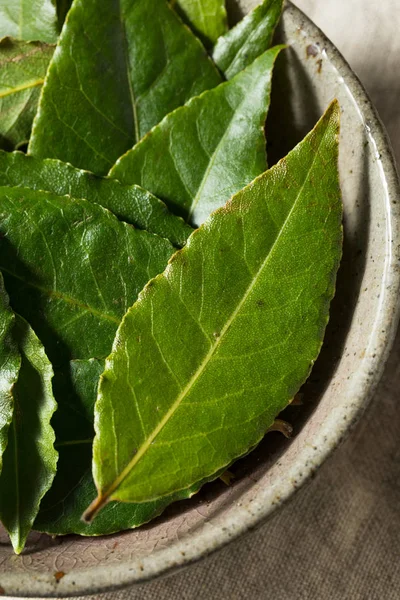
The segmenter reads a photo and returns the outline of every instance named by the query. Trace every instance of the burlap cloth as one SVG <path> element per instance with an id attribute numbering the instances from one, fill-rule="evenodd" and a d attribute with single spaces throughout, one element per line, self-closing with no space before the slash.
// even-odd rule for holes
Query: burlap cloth
<path id="1" fill-rule="evenodd" d="M 400 600 L 400 336 L 398 336 L 384 377 L 378 389 L 374 403 L 350 437 L 323 466 L 312 483 L 297 493 L 293 500 L 258 531 L 238 540 L 218 553 L 172 576 L 121 592 L 102 595 L 100 600 L 257 600 L 344 599 L 359 600 Z M 315 21 L 338 47 L 364 83 L 387 128 L 400 165 L 400 0 L 297 0 L 297 5 Z"/>

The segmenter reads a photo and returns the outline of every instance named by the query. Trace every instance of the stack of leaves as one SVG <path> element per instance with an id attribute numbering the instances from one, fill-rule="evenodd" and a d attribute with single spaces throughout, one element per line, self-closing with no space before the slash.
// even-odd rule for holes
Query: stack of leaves
<path id="1" fill-rule="evenodd" d="M 282 46 L 269 48 L 281 11 L 281 0 L 265 0 L 228 32 L 224 0 L 123 0 L 109 2 L 89 0 L 59 1 L 56 8 L 51 0 L 0 0 L 0 59 L 0 350 L 0 518 L 19 554 L 31 529 L 52 534 L 100 535 L 136 527 L 159 515 L 169 503 L 195 494 L 204 483 L 219 477 L 231 463 L 255 447 L 307 378 L 321 348 L 341 253 L 341 203 L 337 169 L 339 110 L 334 102 L 313 130 L 287 157 L 267 171 L 265 124 L 270 101 L 272 71 Z M 15 150 L 28 145 L 26 154 Z"/>

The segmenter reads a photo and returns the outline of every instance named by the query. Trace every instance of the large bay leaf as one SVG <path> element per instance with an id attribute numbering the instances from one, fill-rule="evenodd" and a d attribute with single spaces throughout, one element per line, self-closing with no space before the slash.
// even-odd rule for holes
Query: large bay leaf
<path id="1" fill-rule="evenodd" d="M 321 347 L 335 285 L 336 274 L 341 254 L 342 232 L 341 224 L 342 208 L 337 170 L 339 107 L 335 102 L 310 134 L 287 157 L 240 192 L 191 235 L 185 248 L 175 254 L 164 273 L 149 283 L 122 321 L 100 382 L 96 408 L 93 471 L 99 496 L 84 515 L 89 521 L 108 501 L 145 502 L 172 494 L 202 479 L 213 479 L 217 471 L 229 464 L 259 442 L 278 414 L 290 401 L 306 379 Z"/>
<path id="2" fill-rule="evenodd" d="M 0 192 L 0 268 L 3 272 L 12 307 L 30 323 L 41 340 L 51 361 L 56 365 L 72 358 L 106 357 L 110 351 L 116 330 L 124 314 L 136 299 L 139 292 L 150 278 L 163 271 L 174 249 L 167 240 L 120 222 L 110 212 L 95 204 L 85 201 L 27 189 L 1 187 Z"/>
<path id="3" fill-rule="evenodd" d="M 13 390 L 14 406 L 14 414 L 8 435 L 8 444 L 3 456 L 3 467 L 0 477 L 0 518 L 10 537 L 15 552 L 19 554 L 23 549 L 27 537 L 38 512 L 41 499 L 50 487 L 55 476 L 57 463 L 57 452 L 54 448 L 55 434 L 49 422 L 56 408 L 52 390 L 53 369 L 45 353 L 42 345 L 27 322 L 17 315 L 16 325 L 14 332 L 22 358 L 18 380 Z"/>
<path id="4" fill-rule="evenodd" d="M 0 37 L 10 36 L 20 40 L 29 41 L 41 41 L 49 43 L 56 43 L 58 34 L 58 24 L 55 3 L 50 0 L 0 0 Z"/>
<path id="5" fill-rule="evenodd" d="M 256 58 L 270 47 L 275 29 L 279 20 L 282 9 L 282 0 L 265 0 L 248 14 L 234 27 L 224 35 L 219 38 L 212 51 L 212 56 L 215 63 L 224 74 L 227 79 L 230 79 L 253 62 Z"/>
<path id="6" fill-rule="evenodd" d="M 49 191 L 58 195 L 69 195 L 75 198 L 82 198 L 99 204 L 113 212 L 118 218 L 137 227 L 167 238 L 174 246 L 181 247 L 186 241 L 192 230 L 183 220 L 169 212 L 165 204 L 150 193 L 136 185 L 130 186 L 124 186 L 114 179 L 98 177 L 89 172 L 77 169 L 71 165 L 55 159 L 41 159 L 18 152 L 6 152 L 0 151 L 0 186 L 23 187 L 39 190 Z"/>
<path id="7" fill-rule="evenodd" d="M 19 145 L 28 142 L 34 116 L 36 112 L 41 88 L 46 74 L 47 68 L 54 51 L 54 47 L 40 42 L 30 43 L 13 40 L 7 37 L 0 41 L 0 147 L 10 150 Z"/>
<path id="8" fill-rule="evenodd" d="M 206 47 L 210 47 L 215 43 L 219 36 L 223 35 L 227 30 L 227 15 L 225 5 L 225 0 L 171 0 L 171 4 L 201 39 Z"/>
<path id="9" fill-rule="evenodd" d="M 29 152 L 40 157 L 57 158 L 99 174 L 105 174 L 119 157 L 164 117 L 168 113 L 202 91 L 216 86 L 221 80 L 216 68 L 195 36 L 185 27 L 165 0 L 74 0 L 47 75 L 33 129 Z"/>
<path id="10" fill-rule="evenodd" d="M 85 508 L 96 498 L 96 488 L 93 481 L 91 465 L 92 459 L 92 442 L 94 435 L 93 420 L 98 380 L 104 368 L 104 361 L 93 360 L 71 361 L 69 368 L 55 374 L 54 389 L 58 404 L 58 409 L 52 421 L 56 434 L 56 447 L 59 453 L 57 473 L 52 487 L 41 502 L 41 508 L 34 525 L 36 530 L 54 535 L 63 535 L 73 533 L 83 535 L 103 535 L 137 527 L 149 521 L 161 513 L 167 505 L 176 500 L 190 497 L 198 487 L 183 491 L 172 498 L 168 497 L 153 502 L 137 504 L 110 503 L 93 523 L 89 524 L 82 521 L 81 516 Z"/>
<path id="11" fill-rule="evenodd" d="M 2 457 L 7 445 L 8 437 L 8 430 L 12 421 L 14 404 L 13 397 L 13 389 L 17 381 L 21 363 L 21 357 L 16 343 L 13 336 L 13 332 L 15 324 L 15 316 L 9 305 L 9 300 L 4 287 L 3 277 L 0 272 L 0 474 L 2 467 Z"/>
<path id="12" fill-rule="evenodd" d="M 267 51 L 232 80 L 204 93 L 169 115 L 140 142 L 123 156 L 110 171 L 110 175 L 127 184 L 138 184 L 162 199 L 172 211 L 183 216 L 189 223 L 199 226 L 213 210 L 223 205 L 229 198 L 266 169 L 266 155 L 264 125 L 269 105 L 273 65 L 281 46 Z"/>

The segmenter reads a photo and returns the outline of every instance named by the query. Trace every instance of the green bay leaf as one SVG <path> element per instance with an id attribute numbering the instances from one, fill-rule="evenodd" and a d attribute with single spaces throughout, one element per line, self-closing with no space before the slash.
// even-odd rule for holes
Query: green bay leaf
<path id="1" fill-rule="evenodd" d="M 58 24 L 55 3 L 50 0 L 0 0 L 0 38 L 7 36 L 11 36 L 19 40 L 30 41 L 40 41 L 48 43 L 56 43 L 58 35 Z"/>
<path id="2" fill-rule="evenodd" d="M 3 278 L 0 272 L 0 474 L 2 469 L 2 458 L 8 442 L 8 430 L 12 421 L 14 404 L 13 395 L 13 390 L 18 378 L 21 365 L 21 356 L 14 338 L 13 333 L 15 325 L 15 316 L 9 305 L 9 299 L 5 290 Z"/>
<path id="3" fill-rule="evenodd" d="M 196 35 L 198 35 L 206 47 L 210 47 L 215 43 L 219 36 L 222 36 L 227 30 L 227 15 L 225 5 L 225 0 L 171 0 L 171 4 L 183 18 L 185 22 L 189 25 Z"/>
<path id="4" fill-rule="evenodd" d="M 114 179 L 96 176 L 89 172 L 77 169 L 71 165 L 55 159 L 41 159 L 18 152 L 8 152 L 0 151 L 0 186 L 25 187 L 36 190 L 43 190 L 59 195 L 69 195 L 75 198 L 82 198 L 101 205 L 115 214 L 119 219 L 135 226 L 168 239 L 174 246 L 179 247 L 183 246 L 192 230 L 182 219 L 169 212 L 165 204 L 154 196 L 139 186 L 124 186 Z"/>
<path id="5" fill-rule="evenodd" d="M 109 501 L 147 502 L 175 493 L 200 480 L 213 479 L 218 471 L 245 453 L 260 441 L 278 414 L 290 401 L 308 376 L 321 348 L 341 254 L 342 238 L 342 207 L 338 177 L 339 106 L 335 101 L 312 132 L 287 157 L 240 192 L 191 235 L 185 248 L 175 254 L 164 273 L 149 283 L 122 321 L 100 382 L 96 405 L 93 472 L 99 496 L 84 515 L 88 521 Z"/>
<path id="6" fill-rule="evenodd" d="M 167 240 L 137 229 L 120 221 L 109 212 L 98 205 L 82 200 L 21 188 L 0 187 L 0 265 L 13 308 L 29 322 L 39 336 L 51 361 L 56 365 L 75 358 L 102 358 L 108 355 L 118 326 L 122 318 L 148 280 L 163 271 L 175 248 Z"/>
<path id="7" fill-rule="evenodd" d="M 96 488 L 93 481 L 91 466 L 92 458 L 92 442 L 94 435 L 93 420 L 98 381 L 104 368 L 104 361 L 86 360 L 71 361 L 67 369 L 55 372 L 54 389 L 58 404 L 58 409 L 52 421 L 57 440 L 56 447 L 59 453 L 57 472 L 53 485 L 42 501 L 40 510 L 33 529 L 53 535 L 78 534 L 87 536 L 96 535 L 104 535 L 138 527 L 159 515 L 173 500 L 188 498 L 196 491 L 199 486 L 181 492 L 175 496 L 161 499 L 153 502 L 137 504 L 110 503 L 93 523 L 87 524 L 81 518 L 83 511 L 96 498 Z"/>
<path id="8" fill-rule="evenodd" d="M 0 518 L 10 537 L 15 552 L 19 554 L 23 549 L 28 535 L 38 512 L 41 500 L 50 487 L 55 476 L 58 456 L 54 446 L 55 436 L 50 421 L 56 407 L 52 389 L 53 370 L 41 343 L 27 322 L 17 315 L 14 333 L 22 359 L 18 380 L 13 389 L 14 409 L 13 419 L 8 434 L 8 444 L 3 456 L 3 467 L 0 477 Z"/>
<path id="9" fill-rule="evenodd" d="M 54 46 L 38 42 L 27 43 L 6 37 L 0 41 L 0 147 L 9 150 L 28 142 L 39 99 L 40 92 L 48 66 L 54 51 Z"/>
<path id="10" fill-rule="evenodd" d="M 248 14 L 234 27 L 224 35 L 219 38 L 212 51 L 212 56 L 215 63 L 228 80 L 230 79 L 253 62 L 256 58 L 270 47 L 275 29 L 279 21 L 282 9 L 282 0 L 265 0 Z"/>
<path id="11" fill-rule="evenodd" d="M 56 158 L 101 175 L 107 173 L 115 161 L 168 113 L 194 96 L 217 85 L 221 80 L 220 75 L 199 41 L 181 22 L 165 0 L 109 0 L 75 0 L 70 10 L 46 78 L 28 152 L 43 158 Z"/>
<path id="12" fill-rule="evenodd" d="M 232 80 L 204 93 L 169 115 L 130 151 L 120 158 L 109 174 L 126 184 L 138 184 L 163 200 L 172 211 L 183 216 L 191 225 L 199 226 L 212 211 L 221 206 L 233 195 L 265 170 L 267 162 L 265 144 L 264 126 L 269 106 L 272 74 L 274 62 L 282 47 L 277 47 L 266 52 Z"/>

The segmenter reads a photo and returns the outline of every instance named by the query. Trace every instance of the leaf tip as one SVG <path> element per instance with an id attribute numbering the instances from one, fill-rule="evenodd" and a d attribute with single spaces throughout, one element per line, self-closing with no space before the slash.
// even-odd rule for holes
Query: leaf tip
<path id="1" fill-rule="evenodd" d="M 9 532 L 10 538 L 11 543 L 15 554 L 20 555 L 23 551 L 25 547 L 26 540 L 26 536 L 20 535 L 22 534 L 18 531 L 15 535 Z"/>
<path id="2" fill-rule="evenodd" d="M 340 118 L 341 110 L 339 101 L 336 97 L 335 99 L 333 99 L 328 108 L 326 111 L 325 116 L 328 121 L 330 119 L 335 120 L 339 123 L 340 122 Z"/>

